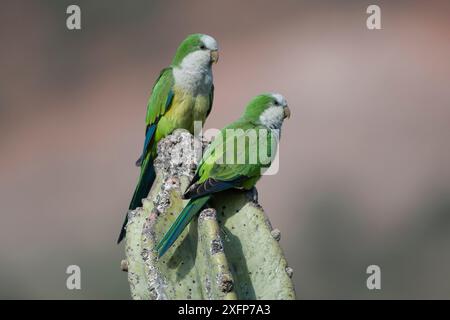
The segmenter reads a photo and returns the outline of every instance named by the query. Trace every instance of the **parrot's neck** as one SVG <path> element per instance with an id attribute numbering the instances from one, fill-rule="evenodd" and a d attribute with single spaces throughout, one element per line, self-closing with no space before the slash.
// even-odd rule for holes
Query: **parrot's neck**
<path id="1" fill-rule="evenodd" d="M 281 129 L 284 117 L 284 112 L 283 108 L 279 107 L 269 107 L 263 112 L 262 113 L 259 118 L 260 123 L 267 127 L 271 129 Z"/>
<path id="2" fill-rule="evenodd" d="M 173 70 L 175 86 L 195 96 L 198 95 L 209 95 L 213 81 L 212 69 L 211 66 L 209 53 L 205 51 L 196 51 L 186 56 L 179 65 L 174 67 Z"/>
<path id="3" fill-rule="evenodd" d="M 278 140 L 279 140 L 281 133 L 281 129 L 284 117 L 284 112 L 283 108 L 277 107 L 270 107 L 267 109 L 260 115 L 259 120 L 260 123 L 269 129 L 270 129 L 277 139 Z"/>

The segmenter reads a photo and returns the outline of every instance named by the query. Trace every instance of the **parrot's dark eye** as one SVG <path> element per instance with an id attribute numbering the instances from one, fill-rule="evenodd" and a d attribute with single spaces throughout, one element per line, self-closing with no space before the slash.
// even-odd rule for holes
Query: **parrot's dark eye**
<path id="1" fill-rule="evenodd" d="M 206 47 L 203 43 L 202 45 L 201 43 L 200 48 L 202 50 L 206 49 Z"/>
<path id="2" fill-rule="evenodd" d="M 276 106 L 279 106 L 279 103 L 276 99 L 274 103 Z"/>

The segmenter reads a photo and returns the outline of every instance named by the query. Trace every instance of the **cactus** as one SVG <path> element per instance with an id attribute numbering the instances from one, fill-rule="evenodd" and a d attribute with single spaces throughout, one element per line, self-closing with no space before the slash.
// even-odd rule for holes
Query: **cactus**
<path id="1" fill-rule="evenodd" d="M 194 219 L 164 256 L 158 259 L 154 247 L 168 229 L 187 201 L 180 198 L 193 175 L 200 156 L 194 150 L 201 150 L 203 143 L 186 131 L 179 129 L 158 143 L 158 156 L 154 163 L 157 177 L 147 199 L 143 199 L 143 207 L 129 212 L 125 250 L 127 259 L 122 269 L 127 269 L 132 298 L 139 299 L 296 299 L 292 279 L 292 269 L 288 266 L 279 244 L 280 232 L 272 227 L 262 208 L 258 205 L 256 189 L 248 192 L 233 190 L 220 193 L 211 199 L 210 206 L 201 212 L 198 219 Z"/>

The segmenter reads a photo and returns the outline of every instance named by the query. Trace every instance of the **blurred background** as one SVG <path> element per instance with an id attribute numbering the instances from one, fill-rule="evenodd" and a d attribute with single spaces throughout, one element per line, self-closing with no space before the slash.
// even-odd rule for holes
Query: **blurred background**
<path id="1" fill-rule="evenodd" d="M 293 269 L 298 299 L 335 298 L 450 298 L 450 19 L 450 4 L 446 1 L 323 1 L 284 0 L 280 1 L 54 1 L 11 1 L 2 1 L 0 19 L 0 298 L 60 299 L 130 299 L 126 274 L 120 271 L 120 261 L 124 256 L 123 247 L 114 244 L 139 173 L 134 164 L 143 144 L 146 103 L 158 71 L 169 64 L 178 45 L 187 34 L 198 32 L 211 34 L 219 41 L 221 58 L 214 68 L 215 92 L 214 108 L 204 128 L 220 128 L 237 118 L 251 97 L 264 91 L 277 91 L 286 96 L 292 111 L 292 118 L 285 123 L 280 152 L 280 170 L 277 175 L 264 177 L 259 184 L 259 198 L 272 222 L 282 233 L 281 244 Z M 82 30 L 72 32 L 66 28 L 66 8 L 70 3 L 81 6 Z M 81 266 L 82 290 L 66 290 L 66 267 L 72 264 Z M 381 290 L 369 291 L 366 286 L 366 268 L 373 263 L 381 267 Z M 368 30 L 366 9 L 371 3 L 381 6 L 382 30 Z"/>

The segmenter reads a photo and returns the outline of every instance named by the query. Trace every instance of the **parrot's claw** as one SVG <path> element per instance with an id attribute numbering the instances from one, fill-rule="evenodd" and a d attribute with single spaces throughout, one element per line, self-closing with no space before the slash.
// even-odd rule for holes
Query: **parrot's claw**
<path id="1" fill-rule="evenodd" d="M 253 188 L 249 190 L 248 193 L 249 198 L 255 203 L 258 203 L 258 192 L 256 188 L 257 187 L 251 187 Z"/>

